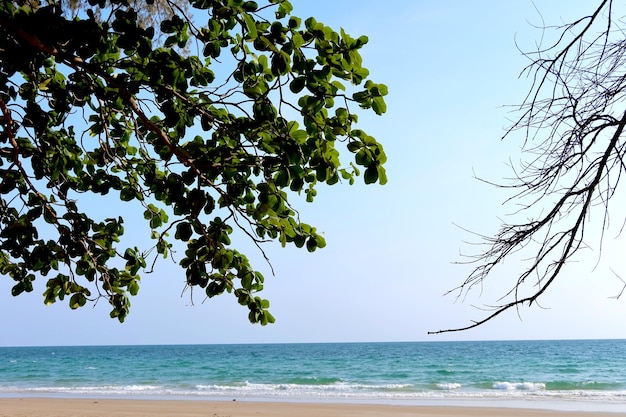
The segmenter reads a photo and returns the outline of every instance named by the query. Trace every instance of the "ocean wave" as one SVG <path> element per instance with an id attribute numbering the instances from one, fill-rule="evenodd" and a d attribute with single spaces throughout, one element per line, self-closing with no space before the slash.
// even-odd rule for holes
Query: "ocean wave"
<path id="1" fill-rule="evenodd" d="M 455 370 L 449 369 L 440 369 L 435 372 L 438 374 L 443 375 L 447 375 L 454 374 L 455 372 Z"/>
<path id="2" fill-rule="evenodd" d="M 341 381 L 328 384 L 320 384 L 316 385 L 310 384 L 278 383 L 274 384 L 268 383 L 251 383 L 246 381 L 238 384 L 219 385 L 215 384 L 209 385 L 196 385 L 196 389 L 200 392 L 218 394 L 226 392 L 231 393 L 275 394 L 278 392 L 289 392 L 295 394 L 299 394 L 306 393 L 307 395 L 318 393 L 321 395 L 325 395 L 334 393 L 341 396 L 347 393 L 372 392 L 391 392 L 395 391 L 402 392 L 411 391 L 413 384 L 389 384 L 379 385 L 353 384 Z"/>
<path id="3" fill-rule="evenodd" d="M 369 401 L 380 400 L 385 401 L 408 400 L 490 400 L 505 399 L 528 400 L 554 400 L 626 403 L 626 391 L 572 390 L 546 390 L 540 388 L 541 384 L 515 383 L 498 384 L 499 388 L 488 390 L 480 390 L 454 383 L 436 383 L 437 389 L 422 389 L 410 384 L 370 385 L 362 384 L 337 383 L 332 385 L 260 384 L 245 381 L 238 384 L 222 385 L 216 384 L 198 385 L 185 388 L 180 386 L 138 385 L 68 386 L 30 387 L 0 387 L 0 395 L 48 396 L 81 397 L 153 398 L 158 399 L 181 397 L 214 399 L 235 398 L 295 400 L 311 399 L 316 400 L 364 400 Z"/>
<path id="4" fill-rule="evenodd" d="M 458 389 L 462 387 L 462 384 L 456 383 L 440 383 L 436 384 L 436 386 L 438 389 L 445 390 L 454 390 Z"/>
<path id="5" fill-rule="evenodd" d="M 523 390 L 528 391 L 541 390 L 545 390 L 547 384 L 543 383 L 523 382 L 509 382 L 503 381 L 505 382 L 495 382 L 493 385 L 493 389 L 500 390 Z"/>

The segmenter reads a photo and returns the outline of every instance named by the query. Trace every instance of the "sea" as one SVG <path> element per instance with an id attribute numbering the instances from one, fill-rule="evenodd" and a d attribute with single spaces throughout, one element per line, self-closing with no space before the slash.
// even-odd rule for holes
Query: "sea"
<path id="1" fill-rule="evenodd" d="M 573 410 L 626 411 L 626 340 L 543 340 L 539 341 L 492 341 L 361 343 L 263 344 L 24 347 L 0 347 L 0 397 L 122 398 L 135 399 L 182 399 L 199 400 L 382 403 L 386 404 L 503 406 Z"/>

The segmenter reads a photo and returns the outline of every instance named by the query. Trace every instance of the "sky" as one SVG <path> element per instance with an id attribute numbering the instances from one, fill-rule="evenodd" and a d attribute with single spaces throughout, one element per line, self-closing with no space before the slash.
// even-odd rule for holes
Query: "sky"
<path id="1" fill-rule="evenodd" d="M 475 176 L 497 181 L 511 174 L 506 162 L 520 158 L 521 135 L 500 140 L 513 115 L 509 106 L 522 102 L 530 81 L 518 76 L 528 62 L 515 45 L 531 50 L 542 34 L 536 25 L 574 20 L 591 12 L 596 2 L 571 2 L 563 0 L 467 1 L 396 0 L 389 2 L 366 0 L 293 0 L 294 16 L 313 17 L 336 29 L 342 27 L 353 36 L 367 35 L 370 41 L 361 53 L 373 80 L 389 85 L 388 112 L 383 116 L 361 114 L 360 126 L 384 145 L 388 158 L 388 185 L 320 186 L 316 202 L 293 201 L 303 220 L 324 233 L 328 246 L 314 253 L 273 244 L 264 246 L 275 272 L 274 277 L 260 253 L 246 241 L 237 245 L 267 278 L 263 297 L 268 298 L 277 323 L 264 327 L 248 323 L 246 310 L 229 294 L 205 301 L 198 291 L 192 303 L 188 293 L 182 294 L 185 272 L 168 262 L 160 262 L 156 272 L 143 277 L 139 295 L 132 299 L 132 311 L 123 325 L 108 317 L 109 308 L 104 302 L 73 311 L 63 302 L 47 307 L 42 304 L 43 278 L 34 292 L 14 298 L 10 295 L 11 279 L 0 279 L 0 346 L 55 345 L 326 342 L 619 338 L 625 338 L 626 299 L 610 299 L 621 290 L 621 282 L 611 271 L 621 271 L 626 277 L 626 265 L 617 245 L 606 245 L 599 263 L 598 253 L 584 254 L 574 260 L 536 306 L 508 312 L 481 327 L 465 332 L 428 336 L 428 331 L 464 326 L 485 316 L 480 306 L 493 304 L 520 271 L 519 262 L 507 262 L 478 290 L 461 299 L 443 294 L 461 284 L 471 269 L 464 254 L 475 253 L 477 237 L 466 230 L 490 236 L 515 208 L 503 203 L 511 194 L 477 180 Z M 110 206 L 111 214 L 122 214 L 123 207 Z M 617 242 L 611 234 L 609 243 Z"/>

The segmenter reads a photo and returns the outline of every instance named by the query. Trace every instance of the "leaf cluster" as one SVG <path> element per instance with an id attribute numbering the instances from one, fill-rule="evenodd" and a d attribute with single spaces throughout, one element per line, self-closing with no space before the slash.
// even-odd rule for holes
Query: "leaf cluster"
<path id="1" fill-rule="evenodd" d="M 194 21 L 174 3 L 167 3 L 174 13 L 156 28 L 145 25 L 139 12 L 125 0 L 92 0 L 77 17 L 68 18 L 61 3 L 30 4 L 5 0 L 0 1 L 0 273 L 14 279 L 13 295 L 32 291 L 36 277 L 48 277 L 44 298 L 46 305 L 68 297 L 71 309 L 104 298 L 112 305 L 111 316 L 123 321 L 131 308 L 129 296 L 137 294 L 141 274 L 152 271 L 156 259 L 171 257 L 176 247 L 184 246 L 184 254 L 179 261 L 189 287 L 202 289 L 208 297 L 231 292 L 240 304 L 248 307 L 250 322 L 273 323 L 268 301 L 256 295 L 263 287 L 264 278 L 230 242 L 235 235 L 246 236 L 262 251 L 262 243 L 272 239 L 312 251 L 325 246 L 325 240 L 314 227 L 302 222 L 289 200 L 301 193 L 312 203 L 320 183 L 353 182 L 363 168 L 365 183 L 386 183 L 384 148 L 364 131 L 353 127 L 358 119 L 352 106 L 384 113 L 387 87 L 369 80 L 358 51 L 368 40 L 333 30 L 312 18 L 303 20 L 293 15 L 289 1 L 272 0 L 264 4 L 240 0 L 190 0 Z M 152 246 L 140 248 L 124 243 L 124 214 L 115 213 L 101 220 L 80 203 L 91 196 L 102 199 L 111 194 L 143 214 Z M 347 167 L 340 160 L 340 150 L 354 155 Z M 154 40 L 157 31 L 166 37 L 161 43 Z M 198 53 L 181 53 L 183 46 Z"/>

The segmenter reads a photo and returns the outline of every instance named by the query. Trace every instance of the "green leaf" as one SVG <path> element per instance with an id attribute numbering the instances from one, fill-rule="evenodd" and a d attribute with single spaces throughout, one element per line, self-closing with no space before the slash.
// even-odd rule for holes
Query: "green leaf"
<path id="1" fill-rule="evenodd" d="M 86 300 L 85 296 L 81 293 L 76 293 L 71 296 L 69 303 L 70 308 L 72 309 L 76 309 L 85 305 L 86 304 Z"/>
<path id="2" fill-rule="evenodd" d="M 276 52 L 272 55 L 271 64 L 271 68 L 272 74 L 277 75 L 283 75 L 289 70 L 290 60 L 288 55 L 281 51 Z"/>
<path id="3" fill-rule="evenodd" d="M 290 133 L 290 135 L 297 143 L 304 144 L 308 138 L 309 137 L 308 133 L 304 130 L 297 130 L 295 131 Z"/>
<path id="4" fill-rule="evenodd" d="M 381 185 L 385 185 L 388 181 L 385 168 L 381 166 L 378 166 L 377 169 L 379 180 L 379 184 Z"/>
<path id="5" fill-rule="evenodd" d="M 176 227 L 176 229 L 175 238 L 182 241 L 189 241 L 193 233 L 191 225 L 189 222 L 180 222 Z"/>
<path id="6" fill-rule="evenodd" d="M 25 285 L 23 281 L 21 281 L 17 283 L 17 284 L 13 286 L 11 292 L 12 296 L 17 296 L 24 292 L 25 288 Z"/>
<path id="7" fill-rule="evenodd" d="M 302 36 L 298 33 L 294 33 L 292 37 L 292 41 L 294 48 L 301 48 L 304 44 L 304 40 Z M 290 23 L 291 25 L 291 21 L 290 19 Z"/>
<path id="8" fill-rule="evenodd" d="M 367 167 L 364 173 L 364 180 L 366 184 L 370 184 L 374 183 L 378 180 L 379 176 L 377 167 L 374 165 L 369 165 L 371 166 Z"/>
<path id="9" fill-rule="evenodd" d="M 359 165 L 363 166 L 368 167 L 372 165 L 373 161 L 370 150 L 366 148 L 362 148 L 356 153 L 355 158 L 355 162 Z"/>
<path id="10" fill-rule="evenodd" d="M 289 87 L 291 92 L 295 94 L 297 94 L 301 92 L 304 88 L 306 84 L 306 78 L 302 76 L 296 78 L 290 82 Z"/>
<path id="11" fill-rule="evenodd" d="M 290 178 L 289 173 L 287 169 L 282 169 L 284 170 L 279 171 L 276 176 L 274 181 L 276 185 L 277 186 L 282 188 L 287 186 L 288 184 L 289 186 Z"/>
<path id="12" fill-rule="evenodd" d="M 250 272 L 249 274 L 244 275 L 241 279 L 241 284 L 243 288 L 247 289 L 251 289 L 253 276 Z"/>
<path id="13" fill-rule="evenodd" d="M 386 104 L 383 98 L 384 97 L 377 96 L 372 99 L 372 108 L 375 112 L 376 114 L 381 115 L 385 113 L 387 109 Z"/>
<path id="14" fill-rule="evenodd" d="M 264 315 L 265 323 L 268 324 L 268 323 L 270 324 L 275 323 L 275 319 L 273 315 L 267 311 L 263 311 Z"/>
<path id="15" fill-rule="evenodd" d="M 248 31 L 248 35 L 249 39 L 253 40 L 257 38 L 258 36 L 256 25 L 256 23 L 252 17 L 248 13 L 244 13 L 243 17 Z"/>
<path id="16" fill-rule="evenodd" d="M 137 295 L 137 294 L 139 290 L 139 285 L 137 281 L 138 280 L 133 280 L 129 283 L 128 288 L 129 293 L 134 296 Z"/>

